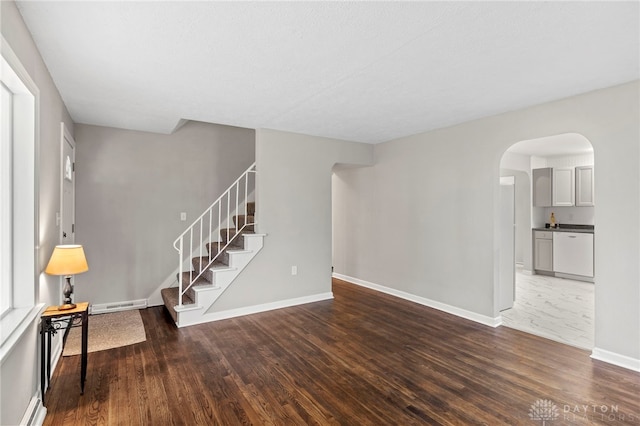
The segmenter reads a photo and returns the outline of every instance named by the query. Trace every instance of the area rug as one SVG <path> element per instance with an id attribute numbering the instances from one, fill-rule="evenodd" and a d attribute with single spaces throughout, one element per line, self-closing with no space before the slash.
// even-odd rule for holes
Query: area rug
<path id="1" fill-rule="evenodd" d="M 120 347 L 142 342 L 146 340 L 146 336 L 142 319 L 138 310 L 129 310 L 125 311 L 89 316 L 88 327 L 88 352 L 93 352 Z M 75 327 L 70 330 L 62 356 L 69 356 L 81 354 L 81 327 Z"/>

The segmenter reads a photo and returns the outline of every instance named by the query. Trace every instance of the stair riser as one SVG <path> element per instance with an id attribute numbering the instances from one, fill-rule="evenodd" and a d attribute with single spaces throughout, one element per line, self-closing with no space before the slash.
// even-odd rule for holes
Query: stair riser
<path id="1" fill-rule="evenodd" d="M 176 312 L 172 305 L 173 305 L 173 302 L 166 297 L 164 293 L 160 293 L 164 304 L 174 321 L 175 322 L 177 323 L 178 321 L 177 313 Z"/>
<path id="2" fill-rule="evenodd" d="M 248 251 L 244 251 L 242 252 L 235 252 L 227 253 L 228 259 L 228 263 L 229 267 L 237 268 L 247 263 L 253 257 L 253 253 Z"/>
<path id="3" fill-rule="evenodd" d="M 244 246 L 245 250 L 254 251 L 260 250 L 263 245 L 263 236 L 258 234 L 244 234 L 243 236 L 244 242 Z"/>
<path id="4" fill-rule="evenodd" d="M 212 272 L 208 269 L 196 280 L 195 284 L 203 284 L 210 283 L 213 278 Z M 183 272 L 183 276 L 182 281 L 184 287 L 190 284 L 190 280 L 195 279 L 198 273 L 194 271 L 187 271 Z M 179 274 L 177 278 L 179 280 Z"/>
<path id="5" fill-rule="evenodd" d="M 186 292 L 185 295 L 189 297 L 191 300 L 195 301 L 195 293 L 192 285 Z M 184 299 L 183 302 L 184 304 Z"/>
<path id="6" fill-rule="evenodd" d="M 213 277 L 213 285 L 216 287 L 224 288 L 230 284 L 234 279 L 237 275 L 237 270 L 226 270 L 224 271 L 220 271 L 214 272 Z M 212 299 L 211 303 L 214 301 Z"/>
<path id="7" fill-rule="evenodd" d="M 219 251 L 224 247 L 224 243 L 213 242 L 215 243 L 210 243 L 206 244 L 206 247 L 210 256 L 213 257 L 218 254 Z"/>
<path id="8" fill-rule="evenodd" d="M 223 263 L 229 265 L 229 253 L 225 250 L 219 255 L 218 259 Z"/>
<path id="9" fill-rule="evenodd" d="M 236 238 L 236 231 L 233 227 L 228 230 L 228 236 L 232 243 L 233 244 L 242 247 L 243 243 L 242 235 L 254 232 L 252 229 L 254 225 L 251 225 L 239 232 L 239 234 Z M 220 230 L 220 238 L 222 244 L 226 244 L 228 240 L 227 237 L 227 229 Z"/>
<path id="10" fill-rule="evenodd" d="M 206 258 L 201 260 L 199 258 L 195 258 L 193 259 L 192 260 L 192 264 L 193 270 L 197 273 L 198 273 L 204 268 L 205 268 L 208 262 Z"/>

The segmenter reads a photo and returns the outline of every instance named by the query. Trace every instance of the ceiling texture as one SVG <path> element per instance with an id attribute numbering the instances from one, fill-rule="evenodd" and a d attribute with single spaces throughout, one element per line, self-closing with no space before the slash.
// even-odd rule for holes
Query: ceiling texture
<path id="1" fill-rule="evenodd" d="M 75 122 L 170 134 L 184 119 L 252 128 L 267 128 L 370 143 L 381 142 L 640 79 L 640 2 L 215 2 L 151 1 L 67 2 L 51 1 L 19 1 L 17 5 Z"/>

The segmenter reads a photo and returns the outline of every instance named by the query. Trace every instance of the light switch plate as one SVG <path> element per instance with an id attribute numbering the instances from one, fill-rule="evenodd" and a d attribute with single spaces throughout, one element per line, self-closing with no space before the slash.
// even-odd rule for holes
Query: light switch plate
<path id="1" fill-rule="evenodd" d="M 180 215 L 180 220 L 182 221 L 186 221 L 187 219 L 187 213 L 185 212 L 181 212 Z"/>

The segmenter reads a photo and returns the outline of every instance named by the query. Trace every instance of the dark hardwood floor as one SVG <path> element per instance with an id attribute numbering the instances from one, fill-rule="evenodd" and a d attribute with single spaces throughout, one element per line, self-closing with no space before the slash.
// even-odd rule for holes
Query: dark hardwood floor
<path id="1" fill-rule="evenodd" d="M 177 330 L 164 308 L 156 307 L 141 311 L 147 334 L 147 342 L 90 354 L 85 395 L 79 395 L 80 355 L 60 359 L 48 395 L 46 425 L 138 425 L 339 424 L 344 425 L 481 424 L 541 424 L 544 417 L 548 424 L 640 424 L 640 374 L 591 359 L 589 352 L 500 326 L 495 329 L 334 279 L 335 299 Z M 541 410 L 538 418 L 530 418 L 532 406 L 542 406 L 541 400 L 550 401 L 558 410 Z"/>

